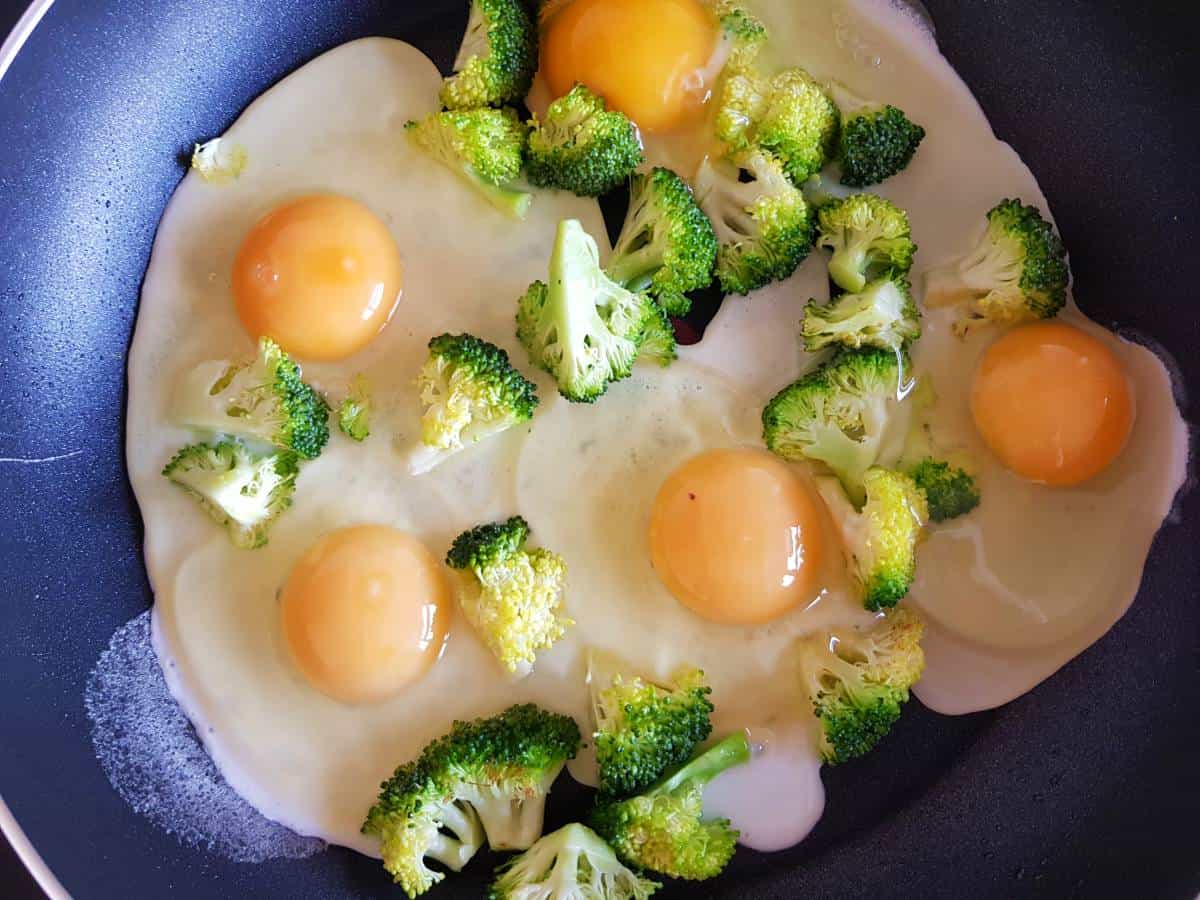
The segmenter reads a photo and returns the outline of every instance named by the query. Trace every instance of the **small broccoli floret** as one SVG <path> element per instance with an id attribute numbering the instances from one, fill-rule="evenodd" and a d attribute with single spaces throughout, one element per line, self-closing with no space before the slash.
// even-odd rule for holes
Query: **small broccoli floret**
<path id="1" fill-rule="evenodd" d="M 691 305 L 685 293 L 706 287 L 711 283 L 717 252 L 717 243 L 712 224 L 697 203 L 690 187 L 674 171 L 659 167 L 646 174 L 635 175 L 631 180 L 629 206 L 623 226 L 606 269 L 607 276 L 632 291 L 648 291 L 672 315 L 685 316 Z"/>
<path id="2" fill-rule="evenodd" d="M 741 155 L 752 149 L 756 123 L 761 118 L 766 102 L 767 81 L 747 60 L 731 59 L 722 72 L 718 88 L 714 119 L 716 136 L 723 142 L 730 155 Z"/>
<path id="3" fill-rule="evenodd" d="M 765 101 L 754 128 L 754 143 L 780 160 L 787 175 L 798 185 L 822 168 L 833 156 L 838 132 L 839 116 L 837 108 L 815 80 L 804 69 L 792 68 L 779 73 L 769 80 L 765 94 Z"/>
<path id="4" fill-rule="evenodd" d="M 967 514 L 979 505 L 981 498 L 980 492 L 975 480 L 968 472 L 947 462 L 926 457 L 907 472 L 926 497 L 930 519 L 935 522 L 941 522 Z"/>
<path id="5" fill-rule="evenodd" d="M 603 98 L 594 94 L 584 85 L 578 84 L 567 94 L 549 104 L 544 123 L 532 120 L 525 165 L 528 178 L 535 186 L 563 189 L 584 197 L 596 197 L 609 192 L 626 180 L 644 158 L 639 134 L 631 121 L 623 113 L 608 110 Z"/>
<path id="6" fill-rule="evenodd" d="M 631 292 L 612 281 L 600 268 L 597 244 L 577 220 L 563 220 L 559 225 L 549 269 L 550 287 L 539 281 L 533 283 L 519 302 L 517 317 L 517 336 L 528 352 L 531 361 L 555 377 L 561 395 L 574 402 L 592 402 L 604 393 L 610 382 L 628 377 L 643 341 L 647 318 L 655 314 L 652 300 L 647 295 Z"/>
<path id="7" fill-rule="evenodd" d="M 211 183 L 220 183 L 235 180 L 241 175 L 248 163 L 248 153 L 244 145 L 234 143 L 224 138 L 215 138 L 202 144 L 195 144 L 191 160 L 191 168 L 204 180 Z"/>
<path id="8" fill-rule="evenodd" d="M 917 615 L 903 606 L 880 618 L 875 626 L 866 631 L 848 629 L 810 634 L 802 642 L 801 661 L 804 682 L 814 711 L 821 725 L 820 751 L 827 764 L 836 765 L 867 754 L 886 736 L 900 715 L 902 705 L 908 700 L 911 686 L 918 681 L 924 666 L 924 656 L 920 644 L 924 626 Z"/>
<path id="9" fill-rule="evenodd" d="M 621 860 L 630 865 L 682 879 L 703 880 L 718 876 L 733 855 L 738 835 L 726 819 L 703 821 L 703 790 L 711 780 L 728 769 L 749 762 L 751 755 L 749 743 L 743 732 L 727 737 L 703 752 L 641 794 L 625 800 L 600 801 L 592 814 L 591 825 L 613 848 Z"/>
<path id="10" fill-rule="evenodd" d="M 532 199 L 530 194 L 511 185 L 520 175 L 527 137 L 526 128 L 513 110 L 483 108 L 434 113 L 418 121 L 409 121 L 405 126 L 406 133 L 418 148 L 460 176 L 501 212 L 520 220 L 527 214 Z"/>
<path id="11" fill-rule="evenodd" d="M 175 421 L 184 426 L 218 435 L 227 435 L 270 444 L 294 452 L 303 459 L 317 458 L 327 442 L 329 435 L 329 407 L 321 396 L 302 380 L 301 368 L 273 340 L 263 337 L 259 342 L 257 357 L 250 363 L 232 364 L 226 361 L 212 361 L 200 364 L 185 377 L 176 391 L 172 414 Z"/>
<path id="12" fill-rule="evenodd" d="M 841 165 L 841 183 L 853 187 L 864 187 L 880 183 L 904 170 L 910 163 L 926 133 L 924 128 L 910 121 L 903 111 L 891 105 L 861 107 L 845 114 L 842 119 L 837 155 Z"/>
<path id="13" fill-rule="evenodd" d="M 538 60 L 538 31 L 521 0 L 471 0 L 467 27 L 453 67 L 455 74 L 445 80 L 439 95 L 443 106 L 451 111 L 520 102 L 529 91 Z"/>
<path id="14" fill-rule="evenodd" d="M 361 443 L 370 435 L 369 424 L 371 404 L 370 394 L 366 381 L 361 375 L 357 375 L 351 381 L 347 395 L 340 404 L 338 421 L 340 430 L 348 437 Z"/>
<path id="15" fill-rule="evenodd" d="M 861 292 L 841 294 L 822 307 L 813 299 L 806 305 L 802 331 L 805 348 L 811 352 L 837 345 L 851 348 L 870 347 L 898 350 L 921 335 L 920 314 L 911 296 L 908 282 L 898 277 L 888 277 L 869 283 Z"/>
<path id="16" fill-rule="evenodd" d="M 747 294 L 772 282 L 789 277 L 812 250 L 814 234 L 814 217 L 802 194 L 786 177 L 778 161 L 763 152 L 753 152 L 736 161 L 704 162 L 696 178 L 696 192 L 703 210 L 711 221 L 719 244 L 716 273 L 721 286 L 726 293 Z"/>
<path id="17" fill-rule="evenodd" d="M 902 382 L 909 363 L 904 355 L 878 348 L 846 352 L 805 375 L 781 391 L 768 403 L 763 412 L 764 440 L 768 449 L 787 460 L 808 459 L 824 463 L 837 475 L 857 506 L 865 499 L 863 476 L 878 460 L 889 411 L 903 394 Z"/>
<path id="18" fill-rule="evenodd" d="M 658 303 L 652 303 L 651 313 L 644 322 L 643 339 L 640 348 L 638 358 L 655 362 L 664 367 L 668 366 L 677 359 L 677 342 L 673 324 L 666 312 Z"/>
<path id="19" fill-rule="evenodd" d="M 927 273 L 925 303 L 929 306 L 963 305 L 964 312 L 955 329 L 961 334 L 974 325 L 990 323 L 1012 323 L 1055 316 L 1065 303 L 1069 274 L 1065 248 L 1053 226 L 1044 220 L 1036 207 L 1022 205 L 1019 200 L 1004 200 L 988 213 L 987 229 L 974 250 L 956 262 Z"/>
<path id="20" fill-rule="evenodd" d="M 818 245 L 834 251 L 829 263 L 829 272 L 832 279 L 841 289 L 854 292 L 863 290 L 867 282 L 893 275 L 903 276 L 910 271 L 916 248 L 911 239 L 910 227 L 906 213 L 885 199 L 869 194 L 856 194 L 842 201 L 824 206 L 818 213 Z"/>
<path id="21" fill-rule="evenodd" d="M 523 703 L 489 718 L 455 722 L 450 732 L 430 743 L 416 760 L 401 765 L 384 784 L 362 827 L 363 834 L 380 837 L 384 866 L 411 898 L 418 896 L 443 879 L 445 875 L 426 866 L 426 858 L 435 860 L 458 872 L 486 841 L 495 849 L 528 849 L 541 834 L 546 795 L 565 764 L 578 750 L 581 735 L 573 719 Z"/>
<path id="22" fill-rule="evenodd" d="M 662 885 L 644 878 L 622 864 L 613 851 L 594 831 L 575 822 L 541 838 L 525 853 L 506 862 L 499 869 L 488 895 L 489 900 L 646 900 Z"/>
<path id="23" fill-rule="evenodd" d="M 245 549 L 254 549 L 267 544 L 269 527 L 278 516 L 291 505 L 298 468 L 297 455 L 288 451 L 258 454 L 239 442 L 226 440 L 216 444 L 197 444 L 188 446 L 179 451 L 163 470 L 163 475 L 195 497 L 214 520 L 226 527 L 235 546 Z"/>

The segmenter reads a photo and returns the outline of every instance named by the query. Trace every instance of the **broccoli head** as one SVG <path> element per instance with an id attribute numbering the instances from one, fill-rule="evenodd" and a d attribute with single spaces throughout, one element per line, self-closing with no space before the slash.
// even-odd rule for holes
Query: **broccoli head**
<path id="1" fill-rule="evenodd" d="M 467 27 L 453 67 L 455 74 L 445 80 L 439 95 L 443 106 L 450 110 L 469 109 L 520 102 L 529 91 L 538 60 L 538 29 L 530 17 L 522 0 L 471 0 Z"/>
<path id="2" fill-rule="evenodd" d="M 584 825 L 573 823 L 541 838 L 524 853 L 504 863 L 497 871 L 497 876 L 490 888 L 487 900 L 646 900 L 662 885 L 644 878 L 621 863 L 605 841 Z"/>
<path id="3" fill-rule="evenodd" d="M 892 276 L 869 283 L 860 292 L 840 294 L 827 305 L 820 305 L 813 299 L 806 305 L 802 331 L 805 348 L 811 352 L 838 345 L 851 348 L 870 347 L 897 350 L 920 337 L 920 314 L 911 296 L 909 283 L 901 277 Z"/>
<path id="4" fill-rule="evenodd" d="M 816 632 L 806 637 L 801 644 L 801 669 L 812 707 L 821 727 L 820 751 L 827 764 L 836 765 L 867 754 L 885 737 L 898 719 L 911 687 L 920 677 L 925 662 L 920 643 L 924 626 L 917 615 L 903 606 L 880 618 L 871 630 L 863 631 L 846 629 L 835 632 Z"/>
<path id="5" fill-rule="evenodd" d="M 651 312 L 644 322 L 643 339 L 639 351 L 638 359 L 645 359 L 655 362 L 664 367 L 668 366 L 677 359 L 677 342 L 673 324 L 665 310 L 657 302 L 651 302 Z"/>
<path id="6" fill-rule="evenodd" d="M 818 83 L 803 69 L 793 68 L 776 74 L 767 84 L 763 106 L 754 128 L 754 143 L 780 160 L 787 175 L 796 184 L 800 184 L 811 175 L 817 173 L 834 154 L 840 117 L 837 108 Z"/>
<path id="7" fill-rule="evenodd" d="M 829 263 L 830 278 L 844 291 L 861 291 L 869 281 L 893 275 L 905 276 L 911 268 L 916 248 L 911 239 L 910 227 L 906 213 L 885 199 L 869 194 L 856 194 L 841 201 L 825 205 L 819 210 L 817 245 L 834 251 Z"/>
<path id="8" fill-rule="evenodd" d="M 596 197 L 609 192 L 624 182 L 644 159 L 640 137 L 632 122 L 623 113 L 608 110 L 603 98 L 594 94 L 584 85 L 578 84 L 567 94 L 549 104 L 544 122 L 532 121 L 525 164 L 527 177 L 535 186 L 563 189 L 584 197 Z"/>
<path id="9" fill-rule="evenodd" d="M 841 183 L 853 187 L 864 187 L 880 183 L 904 170 L 910 163 L 926 133 L 924 128 L 910 121 L 903 111 L 893 105 L 861 107 L 843 115 L 838 143 L 837 156 L 841 165 Z"/>
<path id="10" fill-rule="evenodd" d="M 925 495 L 928 504 L 929 518 L 935 522 L 941 522 L 967 514 L 979 505 L 981 497 L 976 481 L 968 472 L 947 462 L 931 458 L 925 458 L 909 469 L 908 474 Z"/>
<path id="11" fill-rule="evenodd" d="M 768 32 L 763 23 L 736 0 L 717 0 L 712 5 L 712 9 L 720 24 L 724 39 L 732 42 L 732 56 L 738 63 L 749 62 L 768 38 Z"/>
<path id="12" fill-rule="evenodd" d="M 371 403 L 369 390 L 365 379 L 360 374 L 352 379 L 346 396 L 340 404 L 338 422 L 340 430 L 348 437 L 357 442 L 362 442 L 370 435 L 369 424 Z"/>

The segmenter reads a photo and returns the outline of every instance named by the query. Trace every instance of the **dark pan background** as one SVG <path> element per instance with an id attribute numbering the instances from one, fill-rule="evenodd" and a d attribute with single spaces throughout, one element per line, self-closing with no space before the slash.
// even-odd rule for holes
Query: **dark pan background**
<path id="1" fill-rule="evenodd" d="M 183 169 L 171 163 L 194 139 L 219 133 L 254 95 L 320 50 L 371 32 L 405 37 L 445 64 L 454 52 L 464 15 L 459 3 L 400 4 L 394 0 L 58 0 L 0 88 L 0 457 L 30 457 L 82 450 L 79 456 L 46 466 L 0 465 L 0 636 L 0 792 L 68 890 L 80 898 L 401 896 L 375 864 L 340 849 L 312 859 L 247 866 L 190 850 L 132 813 L 110 788 L 92 754 L 82 700 L 85 677 L 114 630 L 150 601 L 140 559 L 140 524 L 121 464 L 124 357 L 155 224 Z M 825 773 L 830 805 L 815 833 L 798 849 L 770 857 L 744 852 L 721 882 L 663 892 L 664 897 L 1180 898 L 1199 892 L 1200 746 L 1200 503 L 1192 496 L 1156 542 L 1139 601 L 1108 637 L 1034 692 L 997 711 L 957 719 L 934 716 L 914 702 L 887 745 L 862 762 Z M 1040 179 L 1071 251 L 1079 302 L 1095 319 L 1156 338 L 1175 357 L 1188 385 L 1200 385 L 1198 259 L 1200 73 L 1196 69 L 1197 14 L 1164 0 L 927 0 L 946 54 L 975 92 L 1000 136 L 1013 144 Z M 1 841 L 0 896 L 40 896 Z M 431 896 L 480 896 L 486 868 L 477 863 Z M 565 789 L 553 796 L 550 824 L 565 821 L 576 793 Z M 23 4 L 0 0 L 0 28 L 7 31 Z"/>

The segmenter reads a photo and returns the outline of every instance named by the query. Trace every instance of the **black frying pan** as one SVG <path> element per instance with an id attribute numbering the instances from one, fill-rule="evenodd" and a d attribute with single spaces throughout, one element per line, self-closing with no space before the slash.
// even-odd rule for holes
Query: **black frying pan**
<path id="1" fill-rule="evenodd" d="M 446 65 L 455 51 L 466 14 L 462 0 L 416 4 L 380 0 L 57 0 L 15 54 L 0 93 L 0 459 L 66 458 L 40 463 L 0 462 L 0 641 L 0 795 L 57 880 L 77 898 L 400 896 L 377 863 L 338 848 L 305 860 L 245 865 L 187 848 L 137 815 L 111 790 L 93 755 L 82 700 L 85 678 L 114 630 L 151 602 L 140 558 L 141 524 L 122 469 L 124 357 L 157 220 L 183 171 L 176 159 L 196 138 L 220 133 L 251 98 L 299 64 L 342 41 L 374 33 L 403 37 Z M 1194 898 L 1200 889 L 1200 581 L 1198 505 L 1193 497 L 1156 540 L 1139 600 L 1109 636 L 1035 691 L 997 711 L 958 718 L 934 716 L 913 701 L 886 747 L 860 762 L 825 772 L 828 810 L 811 838 L 791 851 L 769 856 L 743 851 L 722 880 L 663 892 L 663 897 Z M 1200 226 L 1200 79 L 1195 64 L 1200 27 L 1165 0 L 926 0 L 946 53 L 982 102 L 1000 136 L 1012 142 L 1040 179 L 1072 255 L 1078 301 L 1097 320 L 1153 337 L 1178 361 L 1183 385 L 1200 386 Z M 430 896 L 478 898 L 488 873 L 486 858 Z M 564 787 L 551 796 L 550 826 L 578 815 L 582 794 Z M 0 23 L 14 23 L 25 4 L 0 0 Z M 24 896 L 11 863 L 0 896 Z"/>

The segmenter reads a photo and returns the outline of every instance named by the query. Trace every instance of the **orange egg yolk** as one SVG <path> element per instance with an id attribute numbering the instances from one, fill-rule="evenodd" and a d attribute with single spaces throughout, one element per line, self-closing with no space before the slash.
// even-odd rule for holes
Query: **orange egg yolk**
<path id="1" fill-rule="evenodd" d="M 574 0 L 552 15 L 542 35 L 541 70 L 554 97 L 565 95 L 577 83 L 584 84 L 648 133 L 670 131 L 695 115 L 706 99 L 707 89 L 703 76 L 716 48 L 717 32 L 714 16 L 697 0 Z"/>
<path id="2" fill-rule="evenodd" d="M 281 595 L 282 631 L 296 665 L 316 690 L 347 704 L 375 703 L 389 698 L 422 676 L 438 658 L 445 643 L 453 600 L 440 563 L 417 539 L 389 527 L 369 525 L 341 529 L 322 538 L 306 551 L 291 571 Z"/>
<path id="3" fill-rule="evenodd" d="M 385 327 L 398 302 L 402 286 L 402 267 L 398 249 L 386 225 L 365 206 L 346 197 L 324 194 L 301 197 L 276 207 L 253 226 L 245 238 L 234 262 L 232 288 L 239 319 L 252 337 L 270 336 L 290 353 L 312 360 L 331 361 L 342 359 L 361 349 Z"/>
<path id="4" fill-rule="evenodd" d="M 652 508 L 649 538 L 652 563 L 663 584 L 684 606 L 705 620 L 726 624 L 761 624 L 777 618 L 812 597 L 820 543 L 818 508 L 804 482 L 786 464 L 764 451 L 749 449 L 707 451 L 683 464 L 663 482 Z"/>
<path id="5" fill-rule="evenodd" d="M 1128 381 L 1119 362 L 1102 342 L 1078 329 L 1061 323 L 1039 323 L 1017 328 L 1000 338 L 986 351 L 975 374 L 971 395 L 971 413 L 983 439 L 1006 467 L 1027 479 L 1055 486 L 1078 485 L 1103 471 L 1121 451 L 1131 431 L 1135 411 Z"/>

